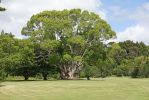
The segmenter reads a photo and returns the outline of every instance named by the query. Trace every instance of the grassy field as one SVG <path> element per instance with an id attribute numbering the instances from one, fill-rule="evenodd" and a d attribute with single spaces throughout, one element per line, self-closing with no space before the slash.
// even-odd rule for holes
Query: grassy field
<path id="1" fill-rule="evenodd" d="M 111 77 L 113 78 L 107 78 L 103 80 L 99 79 L 89 81 L 85 80 L 71 80 L 65 81 L 67 80 L 51 81 L 11 81 L 3 82 L 0 87 L 0 100 L 149 100 L 149 79 L 141 79 L 121 78 L 117 78 Z"/>

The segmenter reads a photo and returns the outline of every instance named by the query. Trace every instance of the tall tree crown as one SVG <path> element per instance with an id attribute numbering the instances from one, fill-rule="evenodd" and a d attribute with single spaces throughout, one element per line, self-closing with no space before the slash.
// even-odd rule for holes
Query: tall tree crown
<path id="1" fill-rule="evenodd" d="M 109 25 L 96 14 L 92 12 L 89 12 L 85 10 L 83 11 L 79 9 L 72 9 L 73 10 L 54 11 L 56 10 L 50 11 L 45 11 L 38 14 L 32 16 L 30 20 L 29 22 L 28 20 L 27 26 L 23 28 L 22 33 L 24 35 L 38 38 L 43 39 L 47 39 L 45 38 L 52 39 L 57 39 L 55 40 L 61 39 L 66 37 L 79 36 L 77 35 L 81 36 L 89 42 L 89 41 L 96 40 L 103 40 L 115 37 L 115 34 L 111 29 L 110 25 Z"/>

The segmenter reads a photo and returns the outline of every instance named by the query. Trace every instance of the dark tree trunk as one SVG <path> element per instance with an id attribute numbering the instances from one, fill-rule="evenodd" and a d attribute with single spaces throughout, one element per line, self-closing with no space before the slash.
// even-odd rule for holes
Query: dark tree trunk
<path id="1" fill-rule="evenodd" d="M 87 80 L 90 80 L 90 78 L 91 77 L 87 76 Z"/>
<path id="2" fill-rule="evenodd" d="M 24 80 L 28 80 L 29 78 L 29 74 L 26 70 L 23 74 L 24 78 Z"/>
<path id="3" fill-rule="evenodd" d="M 25 80 L 28 80 L 29 77 L 28 76 L 24 76 Z"/>
<path id="4" fill-rule="evenodd" d="M 42 73 L 43 79 L 44 80 L 48 80 L 48 77 L 47 79 L 48 75 L 47 73 Z"/>
<path id="5" fill-rule="evenodd" d="M 103 71 L 102 66 L 100 70 L 102 72 L 100 74 L 102 75 L 100 75 L 102 79 L 103 77 Z"/>
<path id="6" fill-rule="evenodd" d="M 131 72 L 132 76 L 131 74 L 132 78 L 137 78 L 139 73 L 139 68 L 137 67 L 136 66 L 133 70 L 132 74 Z"/>
<path id="7" fill-rule="evenodd" d="M 43 80 L 47 80 L 47 76 L 45 76 L 44 75 Z"/>
<path id="8" fill-rule="evenodd" d="M 24 76 L 24 80 L 28 80 L 29 78 L 29 76 L 27 75 L 22 75 Z"/>

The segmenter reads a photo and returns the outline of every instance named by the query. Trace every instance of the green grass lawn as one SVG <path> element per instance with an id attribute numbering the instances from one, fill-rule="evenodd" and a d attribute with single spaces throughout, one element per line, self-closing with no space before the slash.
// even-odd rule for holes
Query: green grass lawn
<path id="1" fill-rule="evenodd" d="M 118 78 L 110 77 L 112 78 L 107 78 L 103 80 L 99 79 L 89 81 L 85 80 L 69 80 L 49 81 L 11 81 L 3 82 L 0 87 L 0 100 L 149 100 L 149 79 L 140 79 L 122 78 Z"/>

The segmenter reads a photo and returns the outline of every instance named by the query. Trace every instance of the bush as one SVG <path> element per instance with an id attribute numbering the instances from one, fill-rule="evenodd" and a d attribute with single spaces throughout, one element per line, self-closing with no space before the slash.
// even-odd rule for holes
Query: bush
<path id="1" fill-rule="evenodd" d="M 60 79 L 60 74 L 58 73 L 54 73 L 56 74 L 49 74 L 49 77 L 53 79 L 57 79 L 56 80 Z"/>
<path id="2" fill-rule="evenodd" d="M 42 79 L 43 78 L 41 73 L 37 73 L 35 77 L 37 79 Z"/>
<path id="3" fill-rule="evenodd" d="M 113 74 L 114 72 L 114 76 L 115 75 L 118 77 L 122 77 L 123 75 L 123 71 L 120 67 L 116 67 L 118 68 L 115 68 Z"/>
<path id="4" fill-rule="evenodd" d="M 0 80 L 5 80 L 7 75 L 4 71 L 1 70 L 0 73 Z"/>
<path id="5" fill-rule="evenodd" d="M 139 75 L 139 68 L 138 67 L 134 67 L 132 70 L 131 75 L 132 78 L 137 78 Z"/>

